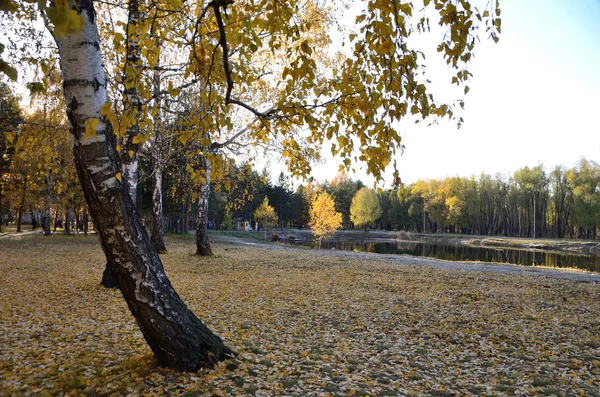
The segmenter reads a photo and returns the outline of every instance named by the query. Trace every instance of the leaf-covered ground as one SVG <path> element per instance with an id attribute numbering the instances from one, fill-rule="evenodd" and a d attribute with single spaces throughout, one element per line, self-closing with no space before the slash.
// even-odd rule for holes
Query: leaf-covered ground
<path id="1" fill-rule="evenodd" d="M 0 395 L 150 395 L 363 396 L 557 395 L 562 396 L 600 396 L 600 285 L 534 276 L 510 275 L 399 265 L 358 258 L 328 256 L 306 250 L 280 251 L 223 243 L 215 245 L 216 257 L 207 260 L 193 256 L 193 239 L 168 239 L 169 253 L 162 256 L 168 276 L 189 306 L 239 354 L 236 359 L 222 363 L 216 370 L 181 374 L 157 367 L 119 292 L 98 287 L 105 260 L 95 237 L 56 237 L 28 236 L 22 240 L 0 240 Z"/>

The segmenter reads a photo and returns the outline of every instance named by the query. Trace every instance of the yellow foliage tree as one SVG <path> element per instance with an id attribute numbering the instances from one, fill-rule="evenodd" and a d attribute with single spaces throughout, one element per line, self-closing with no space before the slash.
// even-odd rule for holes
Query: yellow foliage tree
<path id="1" fill-rule="evenodd" d="M 262 203 L 257 209 L 254 214 L 255 219 L 259 224 L 263 226 L 265 233 L 265 239 L 266 237 L 266 231 L 268 226 L 272 226 L 274 224 L 279 220 L 274 208 L 269 204 L 268 196 L 267 198 L 266 195 Z"/>
<path id="2" fill-rule="evenodd" d="M 336 230 L 340 228 L 342 223 L 342 214 L 335 211 L 335 203 L 332 197 L 326 192 L 321 192 L 311 204 L 310 215 L 310 227 L 315 237 L 318 240 L 320 248 L 322 240 L 329 239 L 334 234 Z"/>
<path id="3" fill-rule="evenodd" d="M 377 220 L 382 214 L 382 210 L 376 192 L 367 188 L 361 188 L 356 194 L 353 199 L 350 207 L 351 221 L 357 226 L 364 225 L 366 227 Z"/>

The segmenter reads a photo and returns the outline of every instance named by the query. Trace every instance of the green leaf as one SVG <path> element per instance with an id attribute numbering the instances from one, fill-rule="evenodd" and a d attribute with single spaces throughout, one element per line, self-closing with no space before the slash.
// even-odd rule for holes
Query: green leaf
<path id="1" fill-rule="evenodd" d="M 54 25 L 54 34 L 58 36 L 64 36 L 70 33 L 79 31 L 83 26 L 83 18 L 76 10 L 70 9 L 64 6 L 57 7 L 49 7 L 46 9 L 46 13 L 49 19 Z"/>
<path id="2" fill-rule="evenodd" d="M 2 60 L 0 60 L 0 72 L 1 72 L 8 76 L 11 80 L 16 81 L 18 76 L 17 70 L 9 65 L 8 63 Z"/>
<path id="3" fill-rule="evenodd" d="M 32 95 L 39 93 L 46 93 L 46 88 L 44 84 L 40 82 L 33 82 L 27 84 L 27 87 Z"/>

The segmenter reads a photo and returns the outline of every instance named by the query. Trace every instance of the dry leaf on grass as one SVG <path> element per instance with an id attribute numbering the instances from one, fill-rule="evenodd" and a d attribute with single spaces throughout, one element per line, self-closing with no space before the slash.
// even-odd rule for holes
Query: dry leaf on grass
<path id="1" fill-rule="evenodd" d="M 541 277 L 444 270 L 422 267 L 401 266 L 369 260 L 335 258 L 304 250 L 276 252 L 242 245 L 215 244 L 216 258 L 193 257 L 193 240 L 171 239 L 163 259 L 168 276 L 191 309 L 238 353 L 237 359 L 221 363 L 215 370 L 183 374 L 156 367 L 153 357 L 118 291 L 106 290 L 98 286 L 105 260 L 95 237 L 31 237 L 21 241 L 0 241 L 0 388 L 2 395 L 146 395 L 367 396 L 419 395 L 428 396 L 478 395 L 600 395 L 600 286 Z"/>

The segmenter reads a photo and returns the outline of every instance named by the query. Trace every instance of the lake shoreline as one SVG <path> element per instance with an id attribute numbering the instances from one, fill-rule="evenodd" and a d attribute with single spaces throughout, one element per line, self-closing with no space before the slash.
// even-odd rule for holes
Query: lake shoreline
<path id="1" fill-rule="evenodd" d="M 455 234 L 435 234 L 413 233 L 400 231 L 362 230 L 338 230 L 330 241 L 334 242 L 355 241 L 403 241 L 457 245 L 466 245 L 474 247 L 480 247 L 495 248 L 495 247 L 532 250 L 563 252 L 588 255 L 600 255 L 600 241 L 592 240 L 537 238 L 531 238 L 496 236 L 479 236 Z M 275 233 L 286 241 L 292 236 L 295 242 L 307 242 L 312 241 L 312 235 L 309 229 L 285 229 L 269 231 L 269 235 Z M 237 236 L 254 232 L 243 232 L 242 234 L 236 233 Z"/>
<path id="2" fill-rule="evenodd" d="M 281 243 L 260 242 L 255 240 L 249 240 L 235 236 L 225 236 L 221 234 L 212 236 L 214 243 L 244 245 L 266 249 L 290 252 L 302 251 L 310 255 L 323 256 L 332 256 L 341 258 L 367 260 L 374 263 L 379 262 L 401 267 L 411 266 L 445 269 L 445 270 L 474 271 L 492 273 L 538 276 L 570 280 L 578 282 L 595 283 L 600 283 L 600 274 L 588 272 L 577 269 L 564 269 L 539 266 L 523 266 L 496 262 L 454 261 L 425 257 L 420 257 L 408 255 L 382 254 L 376 254 L 372 253 L 323 249 L 319 250 L 310 250 L 300 246 Z"/>

